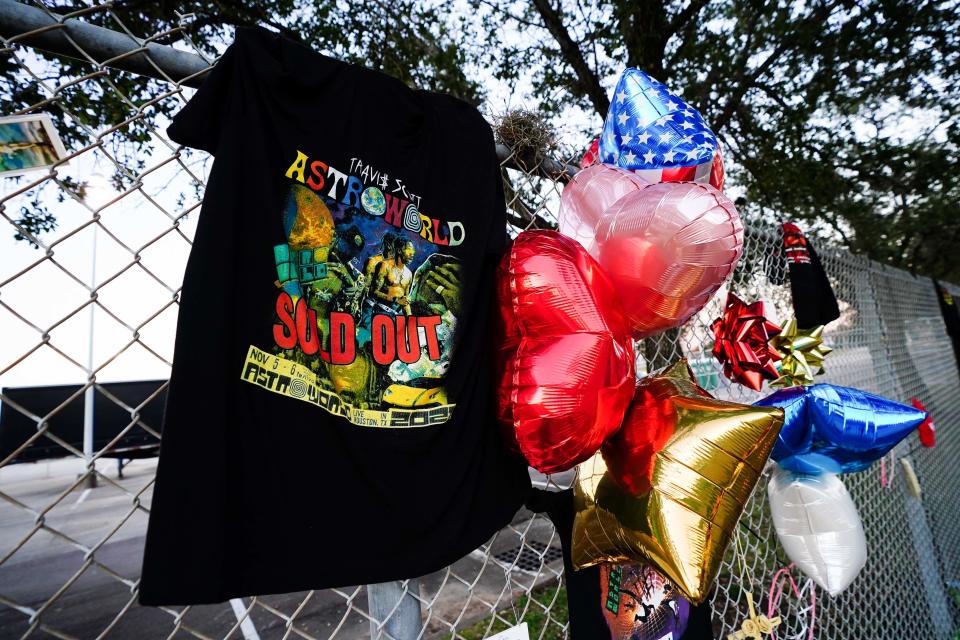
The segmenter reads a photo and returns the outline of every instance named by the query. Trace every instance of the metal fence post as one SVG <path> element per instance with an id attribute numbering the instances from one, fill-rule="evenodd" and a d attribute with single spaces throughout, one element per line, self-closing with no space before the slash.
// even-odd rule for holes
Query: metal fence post
<path id="1" fill-rule="evenodd" d="M 421 637 L 422 629 L 420 598 L 420 581 L 415 578 L 403 581 L 395 581 L 366 585 L 370 618 L 370 640 L 415 640 Z"/>

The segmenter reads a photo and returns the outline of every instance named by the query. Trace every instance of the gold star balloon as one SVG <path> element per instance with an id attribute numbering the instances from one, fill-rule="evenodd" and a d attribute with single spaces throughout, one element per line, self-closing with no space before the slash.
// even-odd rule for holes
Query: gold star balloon
<path id="1" fill-rule="evenodd" d="M 633 562 L 648 559 L 689 599 L 697 604 L 706 598 L 739 517 L 754 488 L 776 440 L 784 416 L 781 409 L 738 404 L 715 399 L 698 386 L 685 359 L 640 381 L 621 430 L 603 446 L 602 451 L 580 465 L 574 489 L 575 517 L 571 550 L 573 564 L 577 569 L 605 562 Z"/>
<path id="2" fill-rule="evenodd" d="M 789 387 L 813 384 L 815 375 L 823 374 L 824 370 L 822 365 L 825 357 L 832 352 L 831 348 L 823 344 L 822 333 L 825 328 L 821 325 L 808 330 L 799 330 L 795 317 L 784 323 L 781 333 L 770 339 L 770 346 L 783 356 L 779 365 L 780 377 L 770 383 L 772 387 Z"/>

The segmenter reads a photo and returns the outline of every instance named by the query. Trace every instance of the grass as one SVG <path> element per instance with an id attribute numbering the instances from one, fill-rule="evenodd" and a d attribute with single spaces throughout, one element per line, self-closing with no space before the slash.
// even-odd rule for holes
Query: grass
<path id="1" fill-rule="evenodd" d="M 952 585 L 948 586 L 948 593 L 951 597 L 958 608 L 960 608 L 960 586 Z M 960 629 L 955 632 L 954 640 L 960 640 Z"/>
<path id="2" fill-rule="evenodd" d="M 521 621 L 527 622 L 531 639 L 535 638 L 545 640 L 559 640 L 564 637 L 564 627 L 568 619 L 567 591 L 563 587 L 551 586 L 533 591 L 530 596 L 523 596 L 517 599 L 515 606 L 517 612 L 527 611 Z M 458 630 L 455 637 L 459 640 L 480 640 L 501 632 L 518 623 L 513 607 L 500 611 L 497 615 L 483 619 L 462 630 Z M 509 620 L 509 625 L 500 619 Z M 455 636 L 450 636 L 447 640 L 452 640 Z M 531 597 L 535 602 L 530 602 Z"/>

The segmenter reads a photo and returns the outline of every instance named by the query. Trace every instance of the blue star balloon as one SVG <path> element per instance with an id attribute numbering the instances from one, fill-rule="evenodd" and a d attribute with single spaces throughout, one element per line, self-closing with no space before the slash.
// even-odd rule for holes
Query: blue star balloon
<path id="1" fill-rule="evenodd" d="M 634 171 L 652 182 L 686 180 L 704 182 L 720 182 L 715 187 L 722 188 L 722 168 L 717 176 L 711 175 L 715 159 L 720 164 L 717 140 L 698 111 L 670 92 L 666 86 L 637 68 L 627 68 L 618 82 L 599 142 L 599 158 L 601 162 Z"/>
<path id="2" fill-rule="evenodd" d="M 762 406 L 775 406 L 783 408 L 785 413 L 784 423 L 771 456 L 781 467 L 797 473 L 844 473 L 860 471 L 885 455 L 927 417 L 925 411 L 856 389 L 829 384 L 818 384 L 807 387 L 794 387 L 780 390 L 754 404 Z"/>

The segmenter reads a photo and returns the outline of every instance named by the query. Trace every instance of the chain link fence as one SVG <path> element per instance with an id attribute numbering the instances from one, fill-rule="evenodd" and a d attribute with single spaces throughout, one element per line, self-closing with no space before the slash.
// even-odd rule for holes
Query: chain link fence
<path id="1" fill-rule="evenodd" d="M 22 113 L 49 112 L 76 131 L 68 158 L 49 171 L 2 182 L 0 211 L 7 234 L 0 257 L 0 379 L 2 410 L 30 420 L 32 433 L 11 445 L 7 438 L 0 470 L 0 638 L 367 638 L 370 620 L 363 586 L 241 599 L 218 605 L 154 609 L 135 603 L 156 460 L 145 456 L 115 470 L 110 460 L 157 450 L 161 426 L 146 409 L 164 394 L 171 361 L 178 296 L 210 158 L 173 145 L 164 135 L 165 118 L 185 101 L 184 85 L 196 86 L 207 62 L 187 52 L 189 25 L 176 25 L 143 41 L 130 32 L 108 2 L 59 17 L 41 6 L 0 3 L 0 37 L 17 96 L 36 96 Z M 777 638 L 803 638 L 840 639 L 955 638 L 960 624 L 956 592 L 960 578 L 960 505 L 956 461 L 960 455 L 960 379 L 931 281 L 823 245 L 819 249 L 843 311 L 824 336 L 833 349 L 823 380 L 857 387 L 902 401 L 918 397 L 937 419 L 937 448 L 923 449 L 912 435 L 897 447 L 892 457 L 911 461 L 923 489 L 922 502 L 912 497 L 893 458 L 885 460 L 885 485 L 877 467 L 844 478 L 863 517 L 868 543 L 868 563 L 857 581 L 839 598 L 816 592 L 816 620 L 810 606 L 811 585 L 795 572 L 802 598 L 786 591 L 776 610 L 783 619 Z M 521 617 L 532 623 L 532 637 L 561 638 L 569 635 L 558 538 L 548 518 L 524 510 L 489 542 L 451 567 L 422 579 L 418 593 L 426 638 L 482 639 Z M 766 504 L 765 479 L 748 505 L 710 601 L 718 638 L 734 632 L 748 613 L 747 591 L 765 613 L 771 579 L 788 561 L 778 547 Z M 548 156 L 500 147 L 511 230 L 552 226 L 563 185 L 575 169 L 556 159 L 574 155 L 554 148 Z M 638 344 L 638 370 L 650 370 L 682 355 L 688 357 L 703 386 L 718 397 L 749 403 L 759 395 L 726 380 L 710 354 L 709 322 L 720 314 L 723 292 L 682 329 Z M 748 218 L 745 257 L 728 286 L 743 298 L 766 300 L 782 321 L 791 310 L 779 225 Z M 108 440 L 79 443 L 56 434 L 52 425 L 93 395 L 123 412 L 126 426 Z M 55 406 L 30 405 L 11 390 L 23 381 L 75 383 Z M 134 401 L 103 381 L 121 378 L 158 379 Z M 98 126 L 97 96 L 118 96 L 128 109 Z M 80 59 L 59 71 L 33 47 Z M 570 473 L 533 479 L 540 488 L 569 487 Z M 59 225 L 40 234 L 34 222 L 46 210 L 55 210 Z M 59 461 L 21 464 L 27 452 L 38 446 Z M 90 98 L 85 110 L 68 109 L 65 98 L 81 92 Z M 80 28 L 92 17 L 107 28 L 93 33 Z M 97 189 L 91 174 L 108 176 L 111 186 Z M 175 40 L 181 52 L 154 43 Z M 120 445 L 134 441 L 134 451 L 120 452 Z M 86 345 L 94 322 L 96 344 Z M 132 77 L 141 80 L 132 86 L 118 80 Z"/>

